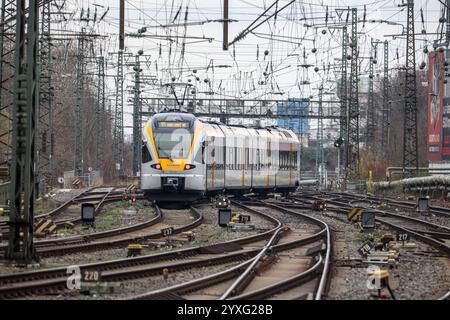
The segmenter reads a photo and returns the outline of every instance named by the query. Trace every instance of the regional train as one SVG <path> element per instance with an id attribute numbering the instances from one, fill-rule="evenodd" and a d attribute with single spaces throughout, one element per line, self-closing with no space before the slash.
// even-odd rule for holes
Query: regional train
<path id="1" fill-rule="evenodd" d="M 254 128 L 203 121 L 191 114 L 183 113 L 161 113 L 153 116 L 143 128 L 141 176 L 141 187 L 147 199 L 163 202 L 191 202 L 200 198 L 217 194 L 238 194 L 255 193 L 263 195 L 273 192 L 286 194 L 296 189 L 299 184 L 300 144 L 298 139 L 292 131 L 275 127 Z"/>

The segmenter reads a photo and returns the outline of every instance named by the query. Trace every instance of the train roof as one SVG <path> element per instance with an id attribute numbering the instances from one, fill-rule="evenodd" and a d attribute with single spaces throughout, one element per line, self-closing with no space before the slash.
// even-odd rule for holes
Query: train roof
<path id="1" fill-rule="evenodd" d="M 296 136 L 294 132 L 288 129 L 275 126 L 255 126 L 233 125 L 224 124 L 220 122 L 210 121 L 205 120 L 199 118 L 194 115 L 189 113 L 173 112 L 169 112 L 167 113 L 159 113 L 154 115 L 151 119 L 155 118 L 167 120 L 172 121 L 183 121 L 190 120 L 188 121 L 196 120 L 209 125 L 215 129 L 220 129 L 226 134 L 233 134 L 248 135 L 252 136 L 256 135 L 264 137 L 276 137 L 282 140 L 294 140 L 298 141 L 298 137 Z"/>

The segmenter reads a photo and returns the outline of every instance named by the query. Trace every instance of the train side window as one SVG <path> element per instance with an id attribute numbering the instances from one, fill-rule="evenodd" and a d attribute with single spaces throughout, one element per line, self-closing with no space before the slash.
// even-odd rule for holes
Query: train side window
<path id="1" fill-rule="evenodd" d="M 194 160 L 195 162 L 204 164 L 204 158 L 203 160 L 204 150 L 204 142 L 202 142 L 200 149 L 199 147 L 196 154 L 195 155 Z"/>
<path id="2" fill-rule="evenodd" d="M 142 148 L 141 152 L 142 156 L 142 163 L 147 163 L 153 160 L 152 159 L 152 158 L 149 150 L 147 145 L 145 141 L 143 141 L 142 144 Z"/>

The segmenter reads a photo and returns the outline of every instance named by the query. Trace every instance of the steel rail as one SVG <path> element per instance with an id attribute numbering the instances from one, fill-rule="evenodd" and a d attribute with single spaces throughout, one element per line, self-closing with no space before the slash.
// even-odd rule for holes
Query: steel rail
<path id="1" fill-rule="evenodd" d="M 326 250 L 325 257 L 323 260 L 323 271 L 321 275 L 320 280 L 315 296 L 315 300 L 320 300 L 324 294 L 326 287 L 328 283 L 328 279 L 329 267 L 331 259 L 331 249 L 332 251 L 331 242 L 331 233 L 328 224 L 319 219 L 303 214 L 299 212 L 284 208 L 278 205 L 270 204 L 267 203 L 267 205 L 273 208 L 286 213 L 296 215 L 300 215 L 306 219 L 311 221 L 320 226 L 325 230 L 326 236 Z"/>
<path id="2" fill-rule="evenodd" d="M 170 287 L 151 291 L 146 293 L 134 296 L 129 298 L 131 300 L 138 300 L 163 299 L 170 298 L 181 299 L 180 295 L 197 290 L 199 290 L 216 284 L 221 283 L 240 276 L 255 260 L 256 256 L 247 261 L 223 271 L 197 279 L 192 280 L 184 283 L 174 285 Z M 275 252 L 279 252 L 291 249 L 299 246 L 308 244 L 316 241 L 322 239 L 326 230 L 323 229 L 317 233 L 298 240 L 276 245 L 270 247 L 269 250 Z"/>
<path id="3" fill-rule="evenodd" d="M 311 280 L 315 278 L 319 274 L 322 269 L 324 262 L 322 256 L 318 255 L 319 259 L 312 267 L 308 269 L 303 272 L 283 280 L 253 291 L 230 298 L 230 300 L 258 300 L 265 299 L 269 297 L 284 291 L 294 288 Z"/>
<path id="4" fill-rule="evenodd" d="M 168 260 L 178 260 L 197 255 L 201 255 L 210 248 L 220 245 L 242 245 L 263 240 L 269 237 L 276 229 L 276 227 L 267 231 L 254 235 L 231 240 L 220 243 L 207 246 L 200 246 L 161 253 L 137 257 L 84 264 L 79 266 L 81 271 L 88 270 L 97 270 L 101 271 L 125 268 Z M 6 285 L 10 284 L 34 281 L 38 279 L 49 279 L 67 276 L 67 267 L 60 267 L 49 269 L 2 275 L 0 275 L 0 288 Z M 264 217 L 275 223 L 279 221 L 264 213 L 259 213 Z M 236 248 L 230 248 L 227 252 L 239 250 Z"/>

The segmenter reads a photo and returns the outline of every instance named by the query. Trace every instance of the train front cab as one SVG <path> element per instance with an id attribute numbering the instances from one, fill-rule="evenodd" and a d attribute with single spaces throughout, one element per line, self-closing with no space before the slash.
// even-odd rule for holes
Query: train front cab
<path id="1" fill-rule="evenodd" d="M 204 167 L 202 153 L 202 133 L 203 125 L 193 115 L 185 114 L 169 114 L 156 114 L 143 129 L 143 135 L 141 177 L 141 187 L 147 199 L 159 201 L 192 201 L 203 196 L 205 183 L 203 173 Z"/>

